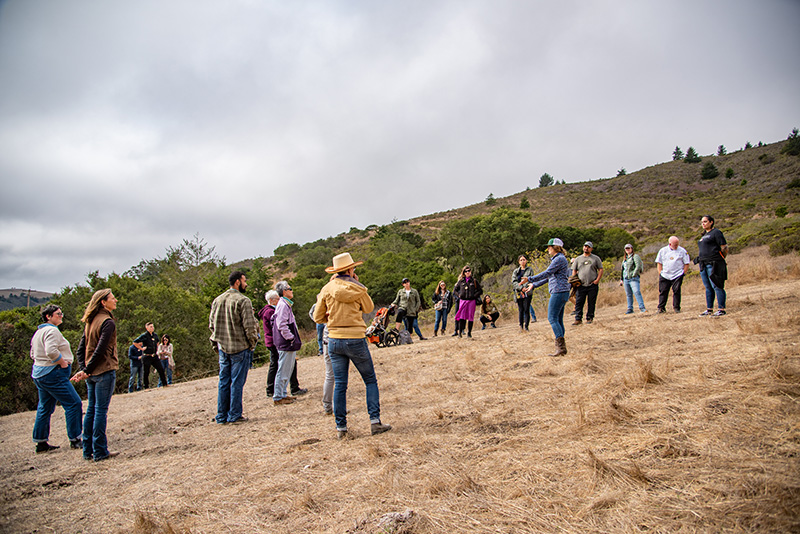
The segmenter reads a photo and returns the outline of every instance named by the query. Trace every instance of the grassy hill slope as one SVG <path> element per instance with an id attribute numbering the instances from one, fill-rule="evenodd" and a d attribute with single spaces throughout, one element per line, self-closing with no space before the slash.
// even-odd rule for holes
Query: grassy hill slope
<path id="1" fill-rule="evenodd" d="M 475 332 L 473 339 L 441 337 L 407 346 L 373 349 L 384 421 L 395 426 L 390 433 L 370 437 L 362 382 L 352 371 L 348 401 L 351 441 L 337 441 L 333 418 L 323 415 L 320 400 L 324 369 L 321 357 L 302 358 L 297 365 L 301 384 L 310 391 L 293 405 L 275 407 L 264 395 L 265 367 L 253 370 L 244 389 L 245 424 L 220 426 L 211 422 L 217 406 L 215 377 L 111 398 L 108 432 L 110 448 L 122 454 L 99 464 L 82 461 L 80 451 L 69 451 L 61 408 L 53 415 L 51 441 L 62 449 L 37 456 L 30 438 L 33 411 L 0 417 L 0 492 L 2 532 L 171 533 L 232 532 L 274 532 L 436 534 L 444 533 L 757 532 L 796 532 L 800 527 L 800 347 L 796 338 L 800 311 L 800 260 L 796 255 L 775 260 L 762 248 L 731 257 L 728 316 L 718 319 L 696 316 L 704 307 L 701 283 L 694 276 L 683 285 L 684 314 L 624 314 L 625 306 L 602 301 L 594 324 L 567 328 L 568 356 L 548 358 L 553 336 L 545 321 L 522 334 L 502 316 L 499 328 Z M 654 270 L 643 286 L 647 303 L 655 303 Z M 620 287 L 604 283 L 600 295 L 620 294 Z"/>
<path id="2" fill-rule="evenodd" d="M 410 227 L 431 240 L 447 221 L 487 213 L 500 205 L 518 209 L 523 198 L 527 198 L 533 220 L 542 227 L 570 226 L 579 227 L 619 227 L 628 231 L 644 244 L 665 242 L 667 236 L 675 234 L 687 241 L 700 233 L 698 220 L 705 214 L 714 216 L 731 244 L 738 248 L 749 245 L 768 244 L 783 236 L 787 228 L 798 225 L 800 218 L 800 187 L 788 188 L 792 180 L 800 180 L 800 158 L 780 153 L 786 141 L 739 151 L 722 156 L 704 156 L 701 163 L 674 161 L 658 164 L 620 177 L 532 189 L 499 199 L 494 206 L 488 206 L 483 202 L 455 210 L 415 218 L 408 221 Z M 720 170 L 720 176 L 710 180 L 701 179 L 701 169 L 709 161 Z M 789 214 L 784 218 L 776 217 L 775 210 L 784 205 Z M 733 178 L 725 178 L 727 168 L 733 169 Z"/>

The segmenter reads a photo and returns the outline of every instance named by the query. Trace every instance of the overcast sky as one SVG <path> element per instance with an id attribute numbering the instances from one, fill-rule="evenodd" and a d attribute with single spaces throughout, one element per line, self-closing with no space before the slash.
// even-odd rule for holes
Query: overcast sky
<path id="1" fill-rule="evenodd" d="M 54 291 L 83 282 L 88 272 L 121 272 L 198 233 L 230 262 L 271 254 L 279 244 L 308 242 L 346 231 L 451 209 L 536 187 L 542 172 L 571 183 L 612 176 L 623 166 L 630 172 L 669 159 L 676 144 L 709 155 L 722 143 L 731 151 L 751 143 L 782 141 L 800 121 L 800 2 L 795 0 L 467 1 L 70 0 L 0 0 L 0 286 Z"/>

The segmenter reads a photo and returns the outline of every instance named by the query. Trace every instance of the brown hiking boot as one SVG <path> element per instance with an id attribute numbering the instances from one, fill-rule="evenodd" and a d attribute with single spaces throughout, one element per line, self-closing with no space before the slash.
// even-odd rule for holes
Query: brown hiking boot
<path id="1" fill-rule="evenodd" d="M 580 319 L 575 319 L 573 323 L 572 322 L 573 327 L 575 325 L 580 325 L 582 324 L 582 320 Z"/>
<path id="2" fill-rule="evenodd" d="M 386 432 L 392 429 L 391 425 L 379 423 L 372 423 L 371 426 L 371 434 L 374 435 Z"/>
<path id="3" fill-rule="evenodd" d="M 548 356 L 555 357 L 562 356 L 567 354 L 567 351 L 565 342 L 565 338 L 561 337 L 555 339 L 555 352 Z"/>
<path id="4" fill-rule="evenodd" d="M 273 401 L 274 405 L 282 405 L 294 403 L 295 399 L 287 396 L 283 398 L 276 400 Z"/>

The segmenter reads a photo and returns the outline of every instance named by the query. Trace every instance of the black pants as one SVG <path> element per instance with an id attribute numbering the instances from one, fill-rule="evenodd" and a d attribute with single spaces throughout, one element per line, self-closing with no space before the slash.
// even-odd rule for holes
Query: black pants
<path id="1" fill-rule="evenodd" d="M 149 388 L 149 378 L 151 365 L 156 369 L 162 384 L 167 384 L 166 376 L 160 360 L 155 355 L 145 355 L 142 357 L 143 367 L 143 384 L 145 389 Z"/>
<path id="2" fill-rule="evenodd" d="M 673 298 L 672 302 L 674 311 L 678 312 L 681 308 L 681 289 L 684 276 L 683 274 L 673 280 L 668 280 L 659 275 L 659 294 L 658 311 L 665 311 L 665 307 L 670 289 L 672 289 L 673 294 Z"/>
<path id="3" fill-rule="evenodd" d="M 582 285 L 578 287 L 576 292 L 575 309 L 574 315 L 576 320 L 582 320 L 584 303 L 587 302 L 586 319 L 590 321 L 594 318 L 597 299 L 599 286 L 596 284 L 591 284 L 587 286 Z"/>
<path id="4" fill-rule="evenodd" d="M 494 312 L 490 314 L 491 318 L 487 318 L 482 315 L 480 316 L 480 320 L 483 325 L 485 325 L 489 323 L 493 323 L 497 320 L 499 316 L 499 312 Z"/>
<path id="5" fill-rule="evenodd" d="M 274 347 L 269 347 L 270 355 L 270 361 L 267 379 L 266 393 L 269 398 L 273 397 L 274 391 L 275 377 L 278 369 L 279 355 L 277 348 L 273 346 Z M 295 392 L 300 389 L 297 377 L 297 363 L 295 359 L 295 364 L 290 379 L 290 391 Z"/>
<path id="6" fill-rule="evenodd" d="M 532 294 L 529 294 L 527 297 L 515 300 L 518 306 L 519 318 L 519 325 L 522 329 L 522 327 L 528 328 L 530 321 L 530 306 L 532 298 Z"/>

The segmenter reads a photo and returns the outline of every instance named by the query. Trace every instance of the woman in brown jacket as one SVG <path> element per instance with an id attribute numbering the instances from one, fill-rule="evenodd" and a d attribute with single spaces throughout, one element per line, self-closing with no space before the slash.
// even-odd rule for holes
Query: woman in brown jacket
<path id="1" fill-rule="evenodd" d="M 108 451 L 106 433 L 108 408 L 116 383 L 116 372 L 118 365 L 116 326 L 112 312 L 116 309 L 117 301 L 110 288 L 94 292 L 81 320 L 86 326 L 77 350 L 78 361 L 81 370 L 71 379 L 76 382 L 87 379 L 88 402 L 83 424 L 83 457 L 87 460 L 101 461 L 117 455 Z"/>

